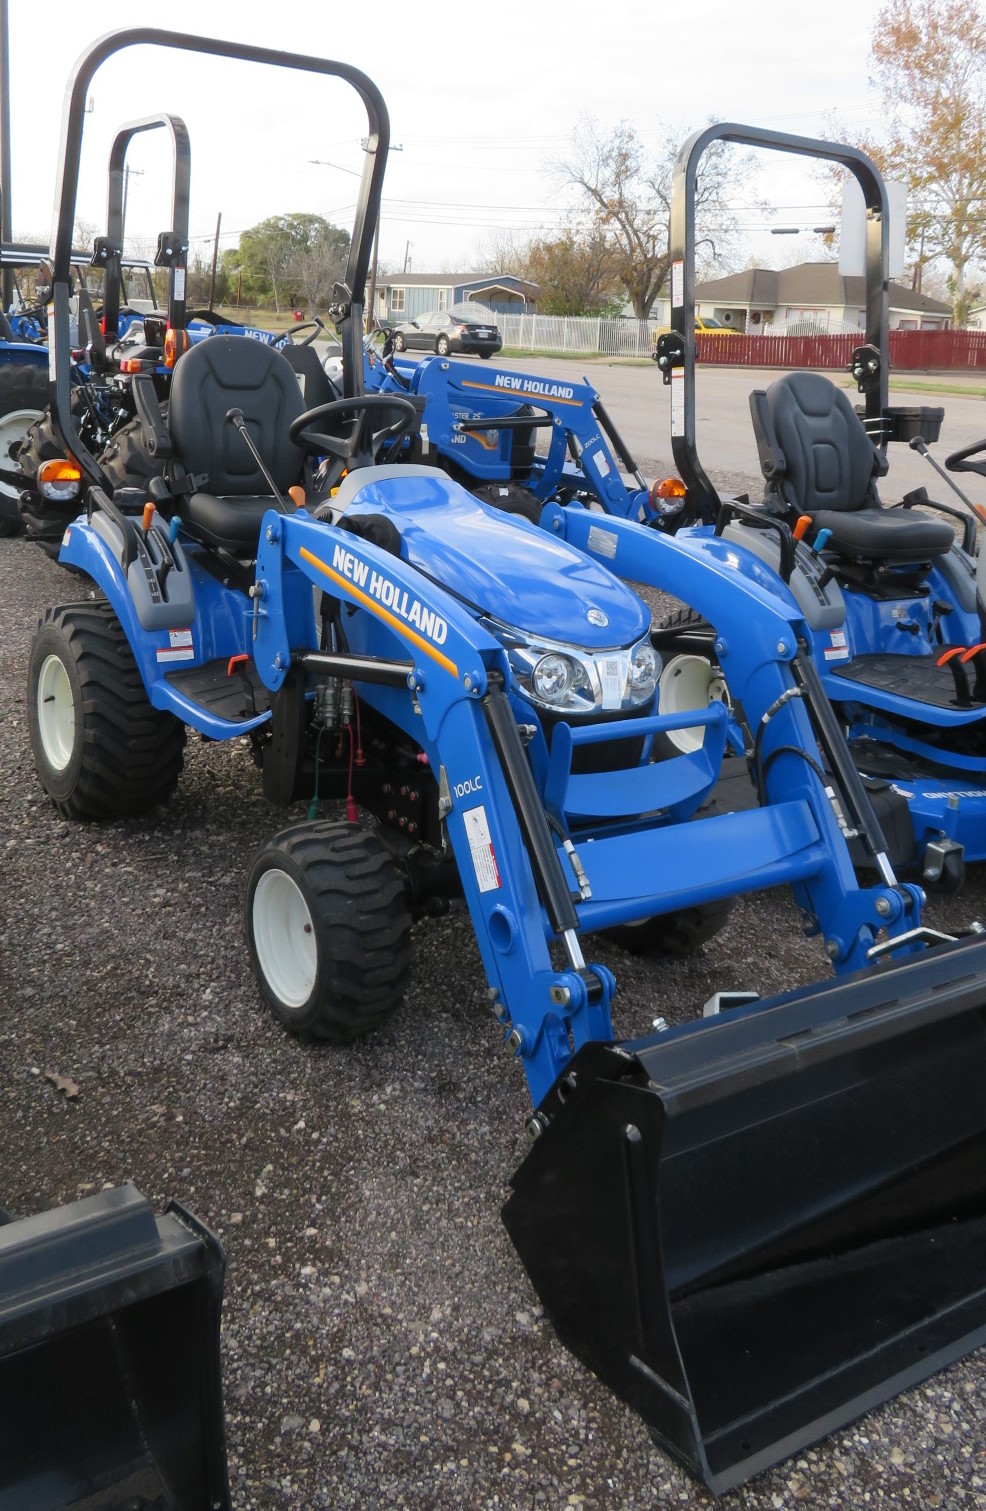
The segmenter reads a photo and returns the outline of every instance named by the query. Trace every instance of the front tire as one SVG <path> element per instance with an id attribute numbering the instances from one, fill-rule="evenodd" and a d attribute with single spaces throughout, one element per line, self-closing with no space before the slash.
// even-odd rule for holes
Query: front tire
<path id="1" fill-rule="evenodd" d="M 714 656 L 715 632 L 703 617 L 687 607 L 671 614 L 653 635 L 655 647 L 666 656 L 659 680 L 658 706 L 662 714 L 684 714 L 709 707 L 712 702 L 722 702 L 733 717 L 741 718 L 739 707 L 734 708 L 723 672 Z M 703 725 L 665 731 L 656 741 L 667 755 L 692 753 L 702 747 L 705 731 Z"/>
<path id="2" fill-rule="evenodd" d="M 173 796 L 183 764 L 185 728 L 175 717 L 152 708 L 122 626 L 108 604 L 93 602 L 58 607 L 45 612 L 32 645 L 28 674 L 28 721 L 32 750 L 42 784 L 63 818 L 87 821 L 140 815 Z"/>
<path id="3" fill-rule="evenodd" d="M 685 959 L 718 934 L 725 926 L 732 910 L 734 898 L 720 900 L 688 907 L 644 920 L 639 923 L 620 925 L 606 930 L 606 937 L 631 954 L 652 959 Z"/>
<path id="4" fill-rule="evenodd" d="M 246 924 L 251 961 L 264 995 L 278 1020 L 291 1032 L 341 1044 L 349 1043 L 382 1025 L 399 1007 L 406 989 L 411 953 L 411 919 L 403 881 L 391 854 L 376 833 L 345 823 L 320 821 L 295 826 L 276 835 L 258 855 L 251 870 L 246 890 Z"/>

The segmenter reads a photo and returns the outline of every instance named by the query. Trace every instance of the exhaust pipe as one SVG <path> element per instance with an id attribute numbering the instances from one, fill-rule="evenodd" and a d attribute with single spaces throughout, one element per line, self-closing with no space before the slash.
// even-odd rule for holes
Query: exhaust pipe
<path id="1" fill-rule="evenodd" d="M 975 940 L 928 950 L 906 961 L 621 1045 L 587 1045 L 539 1108 L 543 1132 L 514 1176 L 503 1220 L 560 1340 L 645 1419 L 657 1441 L 718 1495 L 782 1460 L 986 1342 L 986 942 Z"/>

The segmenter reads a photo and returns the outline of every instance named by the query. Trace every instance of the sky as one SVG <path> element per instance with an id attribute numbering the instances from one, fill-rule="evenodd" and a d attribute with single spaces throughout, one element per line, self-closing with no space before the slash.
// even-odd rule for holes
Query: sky
<path id="1" fill-rule="evenodd" d="M 12 227 L 15 238 L 49 238 L 64 89 L 77 59 L 100 35 L 124 27 L 158 26 L 346 61 L 371 77 L 386 99 L 392 131 L 378 245 L 381 267 L 393 271 L 471 270 L 494 240 L 549 235 L 562 225 L 574 195 L 550 166 L 569 155 L 580 118 L 590 117 L 605 133 L 623 119 L 631 123 L 646 146 L 657 151 L 670 132 L 680 138 L 713 118 L 807 136 L 834 136 L 833 119 L 848 131 L 880 132 L 879 98 L 868 85 L 868 44 L 881 0 L 829 0 L 825 7 L 792 7 L 788 0 L 760 0 L 755 8 L 713 0 L 670 6 L 662 0 L 610 0 L 602 6 L 575 0 L 565 7 L 510 0 L 474 9 L 444 0 L 376 0 L 366 9 L 300 0 L 218 6 L 174 0 L 166 7 L 129 0 L 101 0 L 96 8 L 49 0 L 41 43 L 36 11 L 26 0 L 10 0 Z M 164 112 L 183 117 L 192 139 L 192 247 L 210 261 L 218 230 L 220 248 L 235 247 L 241 231 L 272 214 L 309 211 L 350 229 L 366 114 L 352 90 L 314 78 L 183 56 L 166 65 L 159 51 L 133 47 L 96 73 L 86 117 L 78 215 L 96 226 L 104 220 L 109 146 L 121 125 Z M 821 220 L 823 189 L 797 161 L 763 153 L 756 177 L 735 198 L 737 217 L 758 260 L 787 264 L 796 241 L 818 252 L 806 229 Z M 127 230 L 152 245 L 169 223 L 170 169 L 165 132 L 135 138 L 128 155 Z M 774 205 L 773 224 L 804 227 L 803 236 L 770 237 L 760 198 Z"/>

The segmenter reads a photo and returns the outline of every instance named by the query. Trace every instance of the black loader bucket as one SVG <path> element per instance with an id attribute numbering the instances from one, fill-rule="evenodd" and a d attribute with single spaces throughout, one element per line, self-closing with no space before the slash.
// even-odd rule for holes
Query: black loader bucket
<path id="1" fill-rule="evenodd" d="M 547 1125 L 516 1174 L 503 1214 L 508 1231 L 562 1342 L 644 1418 L 659 1443 L 720 1494 L 986 1342 L 986 941 L 932 949 L 911 960 L 626 1044 L 587 1046 L 541 1106 Z"/>
<path id="2" fill-rule="evenodd" d="M 229 1506 L 218 1338 L 225 1258 L 216 1238 L 174 1204 L 159 1220 L 132 1184 L 0 1227 L 0 1509 L 8 1511 L 40 1511 L 71 1506 L 79 1511 L 226 1511 Z"/>

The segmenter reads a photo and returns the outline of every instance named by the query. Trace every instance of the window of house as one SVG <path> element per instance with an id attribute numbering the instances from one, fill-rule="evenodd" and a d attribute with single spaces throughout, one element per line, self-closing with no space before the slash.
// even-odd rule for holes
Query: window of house
<path id="1" fill-rule="evenodd" d="M 400 288 L 393 288 L 391 292 L 391 308 L 394 313 L 404 312 L 406 305 L 406 289 L 402 287 Z"/>
<path id="2" fill-rule="evenodd" d="M 440 288 L 438 291 L 437 306 L 438 310 L 445 311 L 448 306 L 448 288 Z"/>

